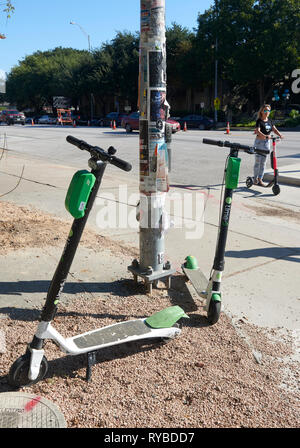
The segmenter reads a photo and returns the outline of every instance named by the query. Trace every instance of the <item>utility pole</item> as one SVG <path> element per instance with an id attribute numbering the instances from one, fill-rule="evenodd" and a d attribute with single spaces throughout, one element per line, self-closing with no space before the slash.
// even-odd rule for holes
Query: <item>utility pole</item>
<path id="1" fill-rule="evenodd" d="M 141 0 L 140 60 L 139 81 L 139 102 L 140 120 L 139 124 L 140 134 L 139 148 L 140 152 L 140 200 L 138 214 L 140 225 L 140 260 L 134 260 L 128 268 L 133 274 L 136 282 L 138 277 L 142 277 L 151 294 L 153 284 L 157 285 L 158 280 L 164 280 L 170 288 L 171 275 L 176 271 L 171 268 L 170 262 L 165 262 L 165 233 L 168 227 L 168 218 L 165 208 L 166 195 L 169 190 L 168 173 L 168 163 L 170 136 L 166 121 L 169 115 L 169 106 L 166 99 L 167 90 L 166 71 L 166 47 L 165 0 Z"/>

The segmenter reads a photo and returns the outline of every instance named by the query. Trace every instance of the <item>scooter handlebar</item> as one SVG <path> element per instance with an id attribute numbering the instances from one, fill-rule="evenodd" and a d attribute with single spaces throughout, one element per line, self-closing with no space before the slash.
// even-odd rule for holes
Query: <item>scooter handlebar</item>
<path id="1" fill-rule="evenodd" d="M 204 138 L 203 141 L 204 144 L 206 144 L 218 146 L 222 147 L 224 146 L 224 142 L 222 141 L 220 141 L 209 139 Z"/>
<path id="2" fill-rule="evenodd" d="M 95 158 L 104 162 L 109 163 L 125 171 L 131 171 L 133 165 L 123 160 L 118 158 L 113 155 L 117 151 L 112 147 L 110 147 L 108 152 L 101 148 L 96 146 L 93 146 L 82 140 L 80 140 L 70 135 L 66 137 L 67 142 L 79 148 L 79 149 L 88 151 Z"/>
<path id="3" fill-rule="evenodd" d="M 254 147 L 252 147 L 248 145 L 243 145 L 243 144 L 226 141 L 215 140 L 203 138 L 203 143 L 206 144 L 213 145 L 221 147 L 226 147 L 237 150 L 241 150 L 246 152 L 250 154 L 254 154 L 255 153 L 263 155 L 268 155 L 271 151 L 267 149 L 262 149 Z"/>

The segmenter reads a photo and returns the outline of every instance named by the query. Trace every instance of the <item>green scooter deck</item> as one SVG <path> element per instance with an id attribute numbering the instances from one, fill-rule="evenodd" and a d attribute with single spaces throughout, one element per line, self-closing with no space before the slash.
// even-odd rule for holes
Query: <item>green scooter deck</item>
<path id="1" fill-rule="evenodd" d="M 200 269 L 201 268 L 191 269 L 187 268 L 184 266 L 182 266 L 183 271 L 192 284 L 196 292 L 200 297 L 205 298 L 206 298 L 206 290 L 208 283 L 208 281 L 206 277 Z"/>

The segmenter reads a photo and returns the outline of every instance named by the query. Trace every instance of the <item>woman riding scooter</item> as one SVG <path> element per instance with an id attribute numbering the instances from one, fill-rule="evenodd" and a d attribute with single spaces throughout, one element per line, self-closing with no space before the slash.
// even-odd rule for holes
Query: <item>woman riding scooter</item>
<path id="1" fill-rule="evenodd" d="M 255 147 L 259 149 L 270 149 L 270 135 L 272 131 L 279 136 L 282 140 L 283 136 L 282 135 L 273 124 L 269 117 L 271 110 L 271 105 L 265 104 L 259 109 L 256 125 L 255 131 L 256 137 L 254 144 Z M 253 182 L 255 185 L 266 186 L 262 181 L 266 165 L 266 161 L 267 157 L 264 155 L 256 154 L 255 157 L 254 171 Z"/>

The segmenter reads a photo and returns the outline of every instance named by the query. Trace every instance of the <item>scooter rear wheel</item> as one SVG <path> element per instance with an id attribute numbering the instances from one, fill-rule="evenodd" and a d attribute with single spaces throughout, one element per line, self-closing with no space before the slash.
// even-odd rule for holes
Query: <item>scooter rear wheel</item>
<path id="1" fill-rule="evenodd" d="M 29 386 L 36 383 L 44 378 L 48 370 L 48 363 L 46 357 L 43 357 L 41 364 L 39 373 L 38 377 L 34 380 L 29 380 L 29 374 L 30 360 L 31 358 L 30 353 L 26 353 L 15 361 L 11 367 L 9 372 L 8 379 L 9 384 L 15 388 L 20 388 Z"/>
<path id="2" fill-rule="evenodd" d="M 277 184 L 273 186 L 272 189 L 274 195 L 278 195 L 280 192 L 280 186 Z"/>
<path id="3" fill-rule="evenodd" d="M 249 176 L 246 180 L 246 184 L 247 188 L 251 188 L 253 185 L 253 179 L 250 177 Z"/>

